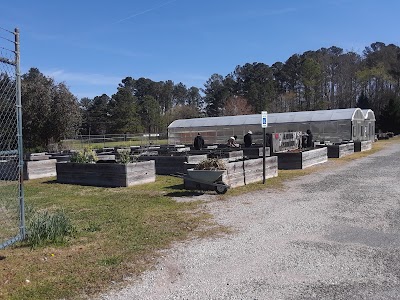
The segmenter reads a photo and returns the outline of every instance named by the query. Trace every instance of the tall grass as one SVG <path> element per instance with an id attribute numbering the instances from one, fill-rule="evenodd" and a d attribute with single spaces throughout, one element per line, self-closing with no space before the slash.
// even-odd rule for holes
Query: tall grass
<path id="1" fill-rule="evenodd" d="M 52 213 L 48 211 L 37 212 L 33 214 L 28 223 L 27 230 L 27 241 L 33 249 L 38 246 L 43 245 L 54 243 L 63 243 L 66 236 L 71 236 L 75 231 L 75 230 L 70 220 L 66 215 L 63 210 L 58 210 Z"/>

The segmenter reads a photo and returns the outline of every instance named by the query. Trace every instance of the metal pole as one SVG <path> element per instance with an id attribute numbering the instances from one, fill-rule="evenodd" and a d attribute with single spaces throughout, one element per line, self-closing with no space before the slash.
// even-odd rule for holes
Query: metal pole
<path id="1" fill-rule="evenodd" d="M 263 131 L 263 184 L 265 184 L 265 172 L 266 174 L 265 166 L 266 150 L 266 129 L 264 126 Z"/>
<path id="2" fill-rule="evenodd" d="M 20 46 L 19 29 L 15 27 L 15 50 L 16 66 L 15 64 L 16 72 L 16 100 L 17 122 L 18 151 L 19 155 L 19 192 L 20 214 L 20 233 L 21 239 L 24 239 L 26 234 L 25 221 L 24 195 L 23 180 L 23 169 L 24 165 L 23 156 L 23 149 L 22 126 L 22 113 L 21 90 L 21 85 L 20 62 Z"/>

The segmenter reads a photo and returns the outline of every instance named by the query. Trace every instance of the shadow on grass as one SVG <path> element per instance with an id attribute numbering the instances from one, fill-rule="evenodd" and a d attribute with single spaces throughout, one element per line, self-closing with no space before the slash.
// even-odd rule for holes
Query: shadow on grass
<path id="1" fill-rule="evenodd" d="M 165 196 L 172 197 L 183 197 L 200 196 L 205 194 L 205 193 L 201 191 L 187 190 L 185 191 L 176 191 L 165 194 Z"/>
<path id="2" fill-rule="evenodd" d="M 187 190 L 185 189 L 183 184 L 175 184 L 177 185 L 172 185 L 165 188 L 172 191 L 165 194 L 165 196 L 172 197 L 182 197 L 199 196 L 204 194 L 204 192 L 199 190 Z"/>
<path id="3" fill-rule="evenodd" d="M 55 184 L 59 183 L 55 178 L 54 180 L 50 180 L 42 182 L 45 184 Z"/>

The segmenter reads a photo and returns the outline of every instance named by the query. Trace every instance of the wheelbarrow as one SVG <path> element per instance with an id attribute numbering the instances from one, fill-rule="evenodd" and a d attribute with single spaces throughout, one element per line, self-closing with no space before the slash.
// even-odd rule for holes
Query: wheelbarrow
<path id="1" fill-rule="evenodd" d="M 197 188 L 201 190 L 215 190 L 219 194 L 225 194 L 230 186 L 226 184 L 222 181 L 220 179 L 225 170 L 202 170 L 188 169 L 186 174 L 179 173 L 175 174 L 170 174 L 173 176 L 183 178 L 184 180 L 191 181 L 195 183 Z"/>

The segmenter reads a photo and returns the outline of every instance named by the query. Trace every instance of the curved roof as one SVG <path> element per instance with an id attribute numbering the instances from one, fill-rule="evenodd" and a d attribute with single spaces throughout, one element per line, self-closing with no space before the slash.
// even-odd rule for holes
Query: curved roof
<path id="1" fill-rule="evenodd" d="M 373 111 L 370 109 L 363 109 L 362 111 L 364 115 L 364 117 L 366 120 L 370 120 L 375 121 L 376 119 L 375 120 L 375 115 Z"/>
<path id="2" fill-rule="evenodd" d="M 297 123 L 321 121 L 350 120 L 364 120 L 365 116 L 360 108 L 350 108 L 348 109 L 322 110 L 314 111 L 289 112 L 283 113 L 274 113 L 268 114 L 268 124 L 289 123 Z M 182 119 L 173 121 L 167 128 L 193 127 L 218 126 L 247 125 L 254 125 L 261 124 L 261 114 L 253 114 L 251 115 L 225 116 L 221 117 L 212 117 L 188 119 Z"/>

